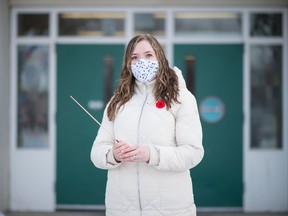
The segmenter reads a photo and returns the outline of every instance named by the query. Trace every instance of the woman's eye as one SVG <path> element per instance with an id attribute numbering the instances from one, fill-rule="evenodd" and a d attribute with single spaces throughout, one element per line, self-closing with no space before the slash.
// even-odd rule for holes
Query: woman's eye
<path id="1" fill-rule="evenodd" d="M 131 60 L 134 61 L 135 61 L 139 58 L 136 56 L 132 56 Z"/>
<path id="2" fill-rule="evenodd" d="M 148 54 L 147 53 L 146 58 L 150 58 L 154 56 L 152 54 Z"/>

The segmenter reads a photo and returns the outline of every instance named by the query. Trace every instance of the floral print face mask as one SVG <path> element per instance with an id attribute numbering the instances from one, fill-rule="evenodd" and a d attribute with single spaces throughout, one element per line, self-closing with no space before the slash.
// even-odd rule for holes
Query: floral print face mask
<path id="1" fill-rule="evenodd" d="M 138 61 L 132 64 L 131 65 L 131 69 L 134 76 L 137 80 L 143 83 L 146 83 L 150 82 L 155 79 L 157 72 L 159 68 L 159 64 L 158 61 L 142 59 L 139 59 Z"/>

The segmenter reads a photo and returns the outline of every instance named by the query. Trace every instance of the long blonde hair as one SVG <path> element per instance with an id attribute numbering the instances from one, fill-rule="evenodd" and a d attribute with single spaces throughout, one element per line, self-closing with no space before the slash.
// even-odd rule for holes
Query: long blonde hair
<path id="1" fill-rule="evenodd" d="M 170 68 L 162 47 L 158 41 L 152 36 L 148 34 L 140 34 L 140 35 L 133 37 L 128 44 L 126 49 L 121 72 L 120 77 L 120 81 L 115 91 L 113 96 L 110 101 L 107 109 L 108 117 L 110 121 L 114 119 L 121 106 L 131 99 L 134 93 L 135 79 L 131 71 L 131 60 L 132 54 L 136 45 L 141 41 L 145 40 L 149 42 L 153 49 L 159 62 L 159 68 L 157 73 L 155 86 L 154 89 L 154 95 L 156 100 L 164 100 L 166 104 L 167 109 L 171 108 L 172 102 L 180 103 L 178 99 L 179 93 L 179 89 L 178 78 L 174 70 Z"/>

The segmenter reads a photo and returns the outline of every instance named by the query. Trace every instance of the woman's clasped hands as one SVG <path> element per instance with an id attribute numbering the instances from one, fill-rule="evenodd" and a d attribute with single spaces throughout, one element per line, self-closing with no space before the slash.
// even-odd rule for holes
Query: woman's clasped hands
<path id="1" fill-rule="evenodd" d="M 117 142 L 116 141 L 113 147 L 113 155 L 117 162 L 148 162 L 150 157 L 150 151 L 148 146 L 134 145 L 130 145 L 125 142 L 121 141 Z"/>

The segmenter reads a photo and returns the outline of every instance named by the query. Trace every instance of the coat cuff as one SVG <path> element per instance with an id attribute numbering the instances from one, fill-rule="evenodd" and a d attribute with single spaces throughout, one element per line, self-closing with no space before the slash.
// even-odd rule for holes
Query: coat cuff
<path id="1" fill-rule="evenodd" d="M 118 163 L 115 159 L 113 153 L 113 151 L 109 150 L 107 154 L 106 155 L 106 160 L 108 164 L 115 165 L 120 163 L 121 162 Z"/>
<path id="2" fill-rule="evenodd" d="M 153 146 L 149 146 L 150 154 L 150 156 L 148 164 L 150 166 L 158 166 L 160 161 L 159 150 L 157 147 Z"/>

